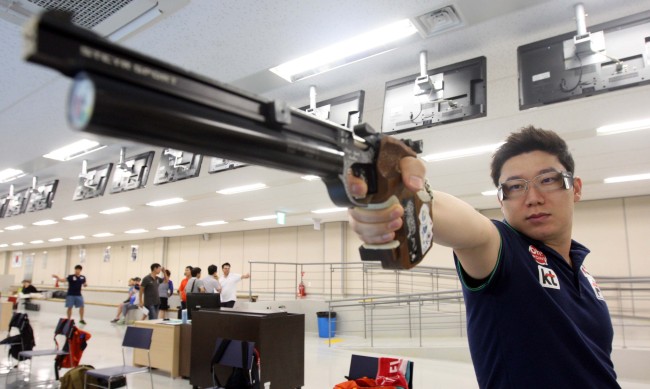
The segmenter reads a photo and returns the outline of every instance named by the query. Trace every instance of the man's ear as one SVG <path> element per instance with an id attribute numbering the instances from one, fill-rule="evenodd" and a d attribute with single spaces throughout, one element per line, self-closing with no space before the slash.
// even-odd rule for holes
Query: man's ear
<path id="1" fill-rule="evenodd" d="M 582 193 L 582 181 L 580 177 L 574 177 L 573 181 L 574 201 L 575 202 L 576 202 L 580 201 Z"/>

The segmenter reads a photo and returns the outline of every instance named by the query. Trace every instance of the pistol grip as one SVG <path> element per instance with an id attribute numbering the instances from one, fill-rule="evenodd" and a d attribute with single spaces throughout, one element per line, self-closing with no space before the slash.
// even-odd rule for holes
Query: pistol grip
<path id="1" fill-rule="evenodd" d="M 409 269 L 420 263 L 431 247 L 433 238 L 432 205 L 432 198 L 425 190 L 414 193 L 403 187 L 399 193 L 392 196 L 384 203 L 368 205 L 372 208 L 385 208 L 399 202 L 405 210 L 402 217 L 403 225 L 396 233 L 396 240 L 380 245 L 372 245 L 364 244 L 360 248 L 361 259 L 365 261 L 381 261 L 383 269 Z"/>

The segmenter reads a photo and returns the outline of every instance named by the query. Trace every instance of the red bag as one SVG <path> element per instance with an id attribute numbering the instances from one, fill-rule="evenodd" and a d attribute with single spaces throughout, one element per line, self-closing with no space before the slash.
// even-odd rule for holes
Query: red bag
<path id="1" fill-rule="evenodd" d="M 409 389 L 407 381 L 405 377 L 408 361 L 396 358 L 379 357 L 378 368 L 376 380 L 377 385 L 381 385 L 394 386 L 398 388 Z"/>
<path id="2" fill-rule="evenodd" d="M 333 389 L 355 389 L 364 388 L 385 389 L 398 389 L 393 386 L 382 386 L 378 385 L 374 379 L 365 377 L 354 380 L 351 380 L 337 384 Z"/>

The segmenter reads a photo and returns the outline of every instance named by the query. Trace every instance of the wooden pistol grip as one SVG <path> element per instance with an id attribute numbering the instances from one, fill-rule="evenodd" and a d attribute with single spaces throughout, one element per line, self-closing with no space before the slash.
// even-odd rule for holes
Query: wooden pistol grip
<path id="1" fill-rule="evenodd" d="M 369 261 L 381 261 L 383 269 L 409 269 L 420 263 L 432 245 L 432 198 L 429 192 L 423 190 L 415 193 L 406 188 L 402 182 L 399 167 L 400 159 L 407 156 L 415 157 L 416 153 L 402 142 L 394 138 L 386 137 L 381 140 L 379 155 L 377 163 L 377 192 L 369 197 L 369 208 L 384 208 L 389 207 L 398 202 L 403 206 L 404 211 L 402 227 L 397 231 L 395 240 L 386 244 L 378 245 L 364 245 L 360 247 L 361 260 Z"/>

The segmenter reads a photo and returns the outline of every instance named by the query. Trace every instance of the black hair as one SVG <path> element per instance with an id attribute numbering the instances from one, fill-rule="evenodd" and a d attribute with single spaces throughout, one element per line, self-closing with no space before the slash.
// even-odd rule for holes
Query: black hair
<path id="1" fill-rule="evenodd" d="M 209 275 L 213 275 L 217 272 L 218 268 L 216 265 L 212 264 L 213 265 L 209 265 L 207 269 Z"/>
<path id="2" fill-rule="evenodd" d="M 151 271 L 153 271 L 157 268 L 161 267 L 162 266 L 158 263 L 153 263 L 152 265 L 151 263 L 150 269 L 151 267 Z"/>
<path id="3" fill-rule="evenodd" d="M 227 262 L 226 262 L 222 264 L 222 269 L 226 266 L 231 267 L 231 265 Z"/>
<path id="4" fill-rule="evenodd" d="M 575 170 L 575 163 L 566 143 L 557 133 L 532 126 L 521 128 L 519 132 L 511 133 L 504 144 L 494 153 L 491 165 L 491 177 L 495 186 L 499 187 L 499 180 L 503 166 L 510 158 L 526 153 L 534 151 L 542 151 L 550 154 L 556 156 L 565 169 L 573 175 Z"/>
<path id="5" fill-rule="evenodd" d="M 81 270 L 84 268 L 80 265 L 77 265 L 73 268 L 76 270 L 78 269 Z"/>
<path id="6" fill-rule="evenodd" d="M 193 277 L 197 277 L 201 272 L 201 268 L 199 267 L 193 267 L 191 271 L 192 278 Z"/>

